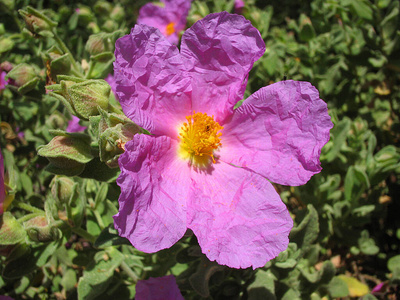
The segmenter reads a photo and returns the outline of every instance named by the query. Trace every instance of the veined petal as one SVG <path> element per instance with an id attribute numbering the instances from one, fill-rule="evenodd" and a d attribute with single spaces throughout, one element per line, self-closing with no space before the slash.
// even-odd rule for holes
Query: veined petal
<path id="1" fill-rule="evenodd" d="M 157 137 L 141 134 L 136 134 L 133 139 L 125 145 L 125 152 L 120 156 L 119 161 L 121 172 L 117 182 L 121 189 L 119 200 L 119 213 L 114 216 L 114 224 L 120 235 L 129 239 L 133 246 L 142 251 L 150 253 L 170 247 L 182 237 L 186 230 L 186 201 L 188 197 L 190 178 L 188 163 L 176 158 L 176 152 L 177 142 L 165 136 Z"/>
<path id="2" fill-rule="evenodd" d="M 181 57 L 177 48 L 169 42 L 165 38 L 157 29 L 143 25 L 136 25 L 129 34 L 117 40 L 115 53 L 114 74 L 116 81 L 116 92 L 124 112 L 132 121 L 154 134 L 159 135 L 165 134 L 175 138 L 177 134 L 176 128 L 184 117 L 189 115 L 191 110 L 191 103 L 190 96 L 191 90 L 190 79 L 183 65 Z"/>
<path id="3" fill-rule="evenodd" d="M 188 228 L 192 229 L 197 238 L 203 252 L 210 260 L 215 260 L 220 264 L 235 268 L 246 268 L 252 265 L 253 269 L 264 266 L 266 262 L 276 257 L 279 253 L 287 248 L 288 242 L 288 235 L 292 227 L 293 222 L 286 207 L 273 187 L 266 179 L 257 174 L 242 168 L 238 168 L 222 162 L 213 165 L 213 169 L 205 173 L 192 172 L 193 185 L 191 196 L 188 201 Z"/>
<path id="4" fill-rule="evenodd" d="M 319 158 L 322 147 L 329 141 L 329 131 L 333 126 L 329 116 L 326 103 L 320 99 L 317 89 L 307 82 L 303 82 L 287 80 L 276 83 L 260 89 L 243 102 L 242 106 L 235 110 L 233 117 L 228 123 L 224 124 L 222 145 L 220 152 L 221 160 L 254 171 L 276 183 L 295 186 L 304 184 L 315 174 L 321 171 Z"/>
<path id="5" fill-rule="evenodd" d="M 147 279 L 149 280 L 139 280 L 136 285 L 136 292 L 135 299 L 138 300 L 184 300 L 184 299 L 180 291 L 175 278 L 172 274 L 164 277 L 152 278 Z"/>
<path id="6" fill-rule="evenodd" d="M 182 35 L 181 53 L 185 61 L 185 65 L 192 78 L 192 110 L 199 111 L 215 116 L 217 122 L 221 122 L 233 112 L 234 105 L 243 98 L 249 72 L 255 61 L 261 57 L 265 51 L 265 44 L 258 30 L 252 26 L 250 22 L 242 16 L 229 14 L 225 12 L 211 14 L 197 22 Z"/>

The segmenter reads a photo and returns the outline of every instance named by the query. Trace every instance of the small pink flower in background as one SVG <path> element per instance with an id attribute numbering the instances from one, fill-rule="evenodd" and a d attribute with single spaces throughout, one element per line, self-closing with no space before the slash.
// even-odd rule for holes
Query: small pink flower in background
<path id="1" fill-rule="evenodd" d="M 235 13 L 240 14 L 242 13 L 243 8 L 245 5 L 244 1 L 242 0 L 235 0 L 234 6 L 235 12 Z"/>
<path id="2" fill-rule="evenodd" d="M 249 73 L 253 65 L 265 52 L 265 44 L 256 28 L 242 16 L 222 12 L 209 15 L 196 23 L 182 35 L 181 51 L 171 45 L 157 29 L 144 25 L 136 25 L 129 34 L 119 39 L 116 44 L 114 71 L 116 82 L 116 91 L 124 113 L 135 123 L 149 131 L 153 135 L 139 134 L 125 144 L 125 151 L 119 158 L 121 173 L 117 181 L 121 189 L 118 214 L 114 216 L 114 224 L 121 236 L 128 238 L 137 249 L 151 253 L 170 247 L 182 237 L 188 228 L 193 231 L 204 254 L 212 261 L 235 268 L 261 267 L 288 247 L 288 238 L 293 222 L 285 205 L 269 180 L 283 185 L 302 185 L 321 170 L 319 159 L 321 149 L 329 139 L 329 132 L 332 126 L 325 102 L 319 98 L 319 92 L 310 83 L 287 80 L 264 87 L 246 99 L 238 109 L 233 109 L 236 103 L 243 98 Z"/>
<path id="3" fill-rule="evenodd" d="M 138 15 L 137 24 L 143 24 L 154 27 L 159 29 L 163 35 L 167 38 L 167 40 L 174 44 L 178 44 L 179 40 L 179 33 L 185 29 L 187 20 L 188 13 L 190 9 L 191 4 L 191 0 L 161 0 L 164 5 L 163 6 L 152 4 L 154 3 L 148 3 L 141 8 Z"/>
<path id="4" fill-rule="evenodd" d="M 175 279 L 173 275 L 161 277 L 155 278 L 150 278 L 147 280 L 141 280 L 137 282 L 135 300 L 184 300 L 183 296 L 182 296 Z"/>
<path id="5" fill-rule="evenodd" d="M 73 115 L 72 114 L 72 118 L 68 123 L 68 125 L 66 129 L 67 132 L 81 132 L 85 131 L 87 127 L 85 126 L 81 126 L 79 123 L 80 119 L 77 117 Z"/>
<path id="6" fill-rule="evenodd" d="M 1 71 L 0 76 L 0 91 L 5 89 L 5 87 L 8 83 L 8 79 L 7 81 L 5 78 L 7 74 L 5 71 Z"/>
<path id="7" fill-rule="evenodd" d="M 0 295 L 0 300 L 14 300 L 14 298 L 7 296 Z"/>

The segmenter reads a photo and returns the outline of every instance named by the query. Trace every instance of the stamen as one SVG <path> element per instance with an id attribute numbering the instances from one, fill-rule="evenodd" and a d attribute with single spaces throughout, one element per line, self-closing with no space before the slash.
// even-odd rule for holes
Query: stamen
<path id="1" fill-rule="evenodd" d="M 189 158 L 195 162 L 204 161 L 205 156 L 211 157 L 214 164 L 216 162 L 213 153 L 213 152 L 221 146 L 221 138 L 222 133 L 217 132 L 223 129 L 214 119 L 213 116 L 209 116 L 205 113 L 194 113 L 194 114 L 186 117 L 187 121 L 182 126 L 178 137 L 181 141 L 180 148 L 180 152 L 184 158 Z"/>
<path id="2" fill-rule="evenodd" d="M 169 36 L 174 33 L 175 33 L 175 29 L 174 27 L 175 23 L 174 22 L 170 22 L 166 27 L 166 35 Z"/>

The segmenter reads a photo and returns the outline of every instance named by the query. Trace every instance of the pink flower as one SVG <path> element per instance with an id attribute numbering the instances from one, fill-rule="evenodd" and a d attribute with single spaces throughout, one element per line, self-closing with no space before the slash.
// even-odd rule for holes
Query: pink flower
<path id="1" fill-rule="evenodd" d="M 0 91 L 5 89 L 5 87 L 8 83 L 8 79 L 7 81 L 5 78 L 7 74 L 5 71 L 2 71 L 0 74 Z"/>
<path id="2" fill-rule="evenodd" d="M 114 76 L 112 74 L 108 74 L 108 75 L 105 79 L 105 80 L 110 86 L 112 91 L 115 96 L 116 97 L 117 97 L 116 92 L 116 82 Z"/>
<path id="3" fill-rule="evenodd" d="M 141 280 L 137 282 L 135 299 L 138 300 L 182 300 L 184 299 L 180 292 L 174 276 L 172 275 L 156 278 L 150 278 L 147 280 Z"/>
<path id="4" fill-rule="evenodd" d="M 173 44 L 178 44 L 180 31 L 185 30 L 187 16 L 190 9 L 191 4 L 191 0 L 160 0 L 165 6 L 156 5 L 152 3 L 148 3 L 141 8 L 138 15 L 137 24 L 143 24 L 154 27 L 159 29 L 164 36 Z"/>
<path id="5" fill-rule="evenodd" d="M 269 180 L 279 184 L 292 185 L 305 184 L 312 175 L 321 172 L 319 158 L 321 149 L 329 139 L 329 131 L 332 126 L 325 102 L 319 98 L 319 92 L 309 82 L 282 81 L 260 89 L 244 101 L 236 111 L 233 106 L 243 97 L 249 72 L 255 61 L 265 53 L 265 45 L 257 29 L 242 16 L 222 12 L 209 15 L 196 23 L 183 34 L 180 53 L 175 46 L 171 45 L 159 31 L 145 25 L 136 25 L 129 34 L 119 39 L 116 44 L 114 71 L 116 82 L 116 91 L 125 114 L 137 124 L 153 135 L 138 134 L 124 146 L 126 151 L 119 158 L 121 173 L 117 181 L 121 189 L 119 213 L 114 216 L 114 223 L 121 236 L 128 238 L 137 249 L 146 252 L 155 252 L 171 246 L 181 238 L 188 228 L 194 232 L 203 252 L 209 259 L 234 268 L 260 267 L 287 248 L 292 221 L 288 211 Z"/>
<path id="6" fill-rule="evenodd" d="M 245 5 L 244 1 L 242 0 L 235 0 L 234 5 L 235 13 L 240 14 L 242 13 L 243 8 Z"/>
<path id="7" fill-rule="evenodd" d="M 71 120 L 68 123 L 68 125 L 66 129 L 67 132 L 83 132 L 88 127 L 84 126 L 81 126 L 79 123 L 80 119 L 77 117 L 73 115 Z"/>

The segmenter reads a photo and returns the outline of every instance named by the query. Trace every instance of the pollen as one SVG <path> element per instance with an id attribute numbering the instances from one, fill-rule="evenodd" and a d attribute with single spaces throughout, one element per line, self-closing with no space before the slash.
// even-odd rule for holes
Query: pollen
<path id="1" fill-rule="evenodd" d="M 166 27 L 166 35 L 169 36 L 173 34 L 174 32 L 175 34 L 175 24 L 174 22 L 170 22 Z"/>
<path id="2" fill-rule="evenodd" d="M 193 162 L 199 165 L 205 165 L 210 157 L 215 164 L 214 151 L 222 145 L 220 137 L 221 137 L 222 133 L 218 132 L 224 128 L 215 121 L 213 116 L 209 116 L 205 113 L 194 113 L 195 114 L 186 117 L 187 121 L 182 125 L 178 138 L 181 140 L 179 152 L 182 157 L 188 158 Z"/>

